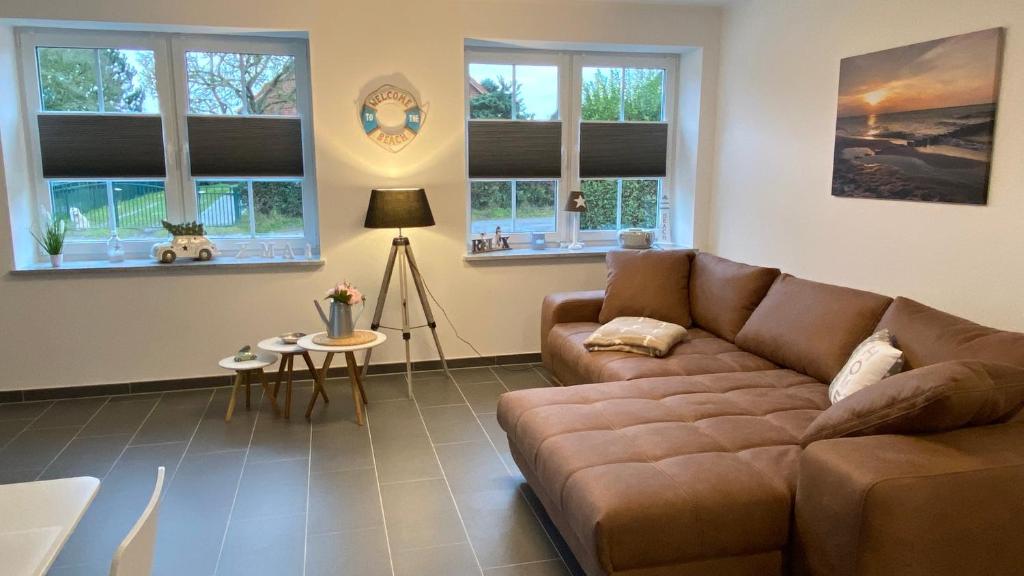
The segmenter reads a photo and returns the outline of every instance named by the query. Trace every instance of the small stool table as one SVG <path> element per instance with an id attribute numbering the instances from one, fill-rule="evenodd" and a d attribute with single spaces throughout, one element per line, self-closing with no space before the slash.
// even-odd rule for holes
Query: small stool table
<path id="1" fill-rule="evenodd" d="M 323 395 L 324 401 L 328 402 L 324 386 L 332 360 L 335 354 L 344 353 L 354 401 L 357 422 L 361 427 L 365 421 L 363 410 L 363 406 L 367 401 L 360 377 L 360 371 L 355 358 L 354 352 L 372 348 L 378 346 L 386 341 L 387 336 L 383 333 L 374 330 L 375 340 L 366 343 L 347 346 L 324 345 L 313 342 L 314 338 L 325 333 L 311 334 L 300 338 L 298 345 L 307 351 L 326 352 L 323 368 L 318 372 L 314 370 L 314 392 L 307 408 L 306 417 L 310 417 L 318 395 Z"/>
<path id="2" fill-rule="evenodd" d="M 277 374 L 277 380 L 274 386 L 273 391 L 276 398 L 285 375 L 287 379 L 286 383 L 284 413 L 286 419 L 290 418 L 294 364 L 295 356 L 301 356 L 310 372 L 311 376 L 315 381 L 317 371 L 307 350 L 297 344 L 287 344 L 278 337 L 272 337 L 258 343 L 258 348 L 265 351 L 280 354 L 281 358 Z"/>
<path id="3" fill-rule="evenodd" d="M 236 374 L 225 418 L 225 422 L 230 422 L 236 403 L 236 397 L 240 388 L 244 383 L 246 395 L 246 409 L 250 409 L 251 403 L 250 385 L 253 374 L 258 373 L 266 395 L 270 397 L 272 407 L 275 413 L 279 411 L 275 396 L 269 386 L 263 369 L 277 362 L 277 356 L 269 353 L 259 353 L 256 359 L 238 362 L 234 360 L 234 355 L 219 360 L 219 366 L 228 370 L 234 370 Z"/>

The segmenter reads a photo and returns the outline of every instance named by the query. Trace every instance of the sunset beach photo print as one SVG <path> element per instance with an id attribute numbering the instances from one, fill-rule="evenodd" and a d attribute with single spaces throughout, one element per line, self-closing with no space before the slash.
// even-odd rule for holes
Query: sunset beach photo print
<path id="1" fill-rule="evenodd" d="M 970 204 L 986 204 L 998 95 L 1003 34 L 1003 28 L 995 28 L 841 59 L 832 187 L 832 196 Z"/>

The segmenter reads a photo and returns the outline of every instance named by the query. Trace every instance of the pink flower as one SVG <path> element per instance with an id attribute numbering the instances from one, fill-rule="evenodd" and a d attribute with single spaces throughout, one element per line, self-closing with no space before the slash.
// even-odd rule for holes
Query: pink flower
<path id="1" fill-rule="evenodd" d="M 335 287 L 327 291 L 326 297 L 344 303 L 352 305 L 358 304 L 364 302 L 364 297 L 360 291 L 351 285 L 348 281 L 344 281 L 335 285 Z"/>
<path id="2" fill-rule="evenodd" d="M 350 297 L 349 304 L 353 305 L 362 303 L 364 298 L 361 292 L 357 289 L 351 286 L 348 291 Z"/>

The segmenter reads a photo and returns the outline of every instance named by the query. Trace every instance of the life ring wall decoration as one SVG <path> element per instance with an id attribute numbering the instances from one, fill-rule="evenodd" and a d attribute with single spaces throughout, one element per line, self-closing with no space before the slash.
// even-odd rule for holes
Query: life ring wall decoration
<path id="1" fill-rule="evenodd" d="M 370 93 L 364 100 L 361 110 L 361 120 L 364 131 L 369 138 L 390 152 L 398 152 L 414 140 L 420 132 L 425 119 L 425 109 L 420 105 L 415 96 L 408 91 L 391 85 L 383 85 Z"/>

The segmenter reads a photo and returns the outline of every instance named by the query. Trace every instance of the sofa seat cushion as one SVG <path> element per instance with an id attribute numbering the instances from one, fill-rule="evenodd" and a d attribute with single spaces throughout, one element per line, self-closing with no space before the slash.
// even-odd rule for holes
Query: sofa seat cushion
<path id="1" fill-rule="evenodd" d="M 526 390 L 502 395 L 497 416 L 520 462 L 541 485 L 536 487 L 556 509 L 548 511 L 564 520 L 607 573 L 729 556 L 759 553 L 783 548 L 787 541 L 803 431 L 828 404 L 826 385 L 788 369 L 768 371 L 634 380 L 627 386 L 613 382 L 570 387 Z"/>
<path id="2" fill-rule="evenodd" d="M 689 328 L 686 340 L 672 348 L 664 358 L 654 358 L 633 353 L 612 351 L 588 351 L 584 345 L 585 340 L 601 325 L 593 322 L 559 323 L 549 332 L 547 345 L 552 357 L 554 373 L 563 384 L 574 384 L 630 380 L 648 377 L 707 374 L 729 372 L 744 372 L 775 369 L 775 365 L 760 357 L 740 349 L 735 345 L 700 328 Z"/>

